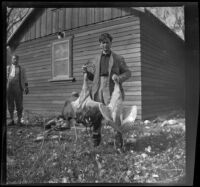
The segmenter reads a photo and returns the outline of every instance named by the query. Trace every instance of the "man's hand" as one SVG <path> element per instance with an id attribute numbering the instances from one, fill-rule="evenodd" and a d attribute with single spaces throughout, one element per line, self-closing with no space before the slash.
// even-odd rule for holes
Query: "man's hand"
<path id="1" fill-rule="evenodd" d="M 27 87 L 25 87 L 25 91 L 24 89 L 26 96 L 29 92 L 29 88 Z"/>
<path id="2" fill-rule="evenodd" d="M 87 65 L 83 65 L 82 68 L 83 72 L 86 73 L 87 73 Z"/>
<path id="3" fill-rule="evenodd" d="M 118 75 L 114 74 L 113 73 L 112 80 L 115 82 L 120 83 L 120 79 Z"/>

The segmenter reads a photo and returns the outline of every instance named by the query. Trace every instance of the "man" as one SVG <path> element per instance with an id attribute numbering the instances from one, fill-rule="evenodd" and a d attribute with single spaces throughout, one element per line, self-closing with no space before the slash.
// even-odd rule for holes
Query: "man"
<path id="1" fill-rule="evenodd" d="M 14 125 L 14 112 L 15 106 L 16 104 L 17 115 L 18 119 L 17 120 L 17 124 L 20 125 L 21 123 L 22 114 L 23 110 L 23 93 L 24 91 L 26 95 L 27 94 L 29 93 L 28 84 L 26 76 L 25 69 L 23 68 L 19 65 L 19 56 L 17 55 L 13 55 L 12 58 L 12 62 L 11 66 L 7 66 L 7 98 L 8 108 L 10 115 L 11 120 L 9 124 L 7 125 Z"/>
<path id="2" fill-rule="evenodd" d="M 124 92 L 121 84 L 131 76 L 131 72 L 128 68 L 122 56 L 118 55 L 111 50 L 112 41 L 112 37 L 109 33 L 105 33 L 100 35 L 99 39 L 100 45 L 101 50 L 102 50 L 101 54 L 96 57 L 92 62 L 90 62 L 94 68 L 93 72 L 88 70 L 86 65 L 82 66 L 83 71 L 87 72 L 88 78 L 88 79 L 93 81 L 91 93 L 91 96 L 93 100 L 100 102 L 106 105 L 108 105 L 110 101 L 112 93 L 114 89 L 114 83 L 113 79 L 118 82 L 119 82 L 120 86 L 120 91 L 121 89 L 123 100 L 124 98 Z M 99 121 L 99 123 L 94 125 L 93 130 L 93 134 L 94 146 L 98 146 L 100 144 L 101 138 L 101 121 Z M 117 133 L 115 138 L 116 140 L 116 145 L 117 147 L 121 147 L 123 142 L 121 133 Z"/>

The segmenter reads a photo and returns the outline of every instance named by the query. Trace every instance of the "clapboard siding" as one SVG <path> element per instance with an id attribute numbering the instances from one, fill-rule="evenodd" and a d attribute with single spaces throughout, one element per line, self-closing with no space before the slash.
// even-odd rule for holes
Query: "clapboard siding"
<path id="1" fill-rule="evenodd" d="M 25 30 L 20 34 L 21 36 L 21 42 L 30 40 L 41 37 L 58 32 L 59 31 L 68 30 L 77 28 L 97 23 L 103 22 L 114 19 L 126 16 L 131 15 L 131 11 L 130 8 L 108 7 L 104 8 L 43 8 L 45 9 L 40 8 L 36 8 L 38 13 L 37 19 L 33 18 L 28 23 Z M 22 37 L 23 34 L 26 37 Z M 31 21 L 31 25 L 29 24 Z M 37 29 L 32 29 L 35 28 Z"/>
<path id="2" fill-rule="evenodd" d="M 112 18 L 112 8 L 104 8 L 104 20 L 108 20 Z"/>
<path id="3" fill-rule="evenodd" d="M 111 11 L 112 20 L 114 18 L 120 17 L 122 14 L 122 9 L 118 7 L 114 8 L 112 8 Z"/>
<path id="4" fill-rule="evenodd" d="M 145 19 L 141 19 L 141 61 L 142 95 L 142 118 L 145 119 L 176 109 L 181 106 L 180 100 L 184 103 L 183 98 L 180 99 L 182 93 L 183 95 L 184 87 L 183 83 L 184 81 L 184 62 L 183 43 L 176 37 L 165 27 L 160 25 L 156 22 L 152 22 L 144 18 Z M 152 28 L 152 23 L 154 25 Z"/>
<path id="5" fill-rule="evenodd" d="M 95 23 L 101 22 L 103 20 L 104 14 L 104 8 L 95 8 L 94 12 L 95 10 Z"/>
<path id="6" fill-rule="evenodd" d="M 47 14 L 47 19 L 46 23 L 47 25 L 46 30 L 47 28 L 46 34 L 48 35 L 52 33 L 52 14 L 50 9 L 48 9 L 46 10 Z"/>
<path id="7" fill-rule="evenodd" d="M 88 17 L 84 16 L 87 14 L 87 8 L 80 8 L 79 11 L 79 26 L 83 26 L 87 24 L 87 19 L 86 18 Z"/>
<path id="8" fill-rule="evenodd" d="M 138 33 L 134 33 L 134 30 L 133 33 L 129 34 L 128 34 L 125 36 L 121 38 L 115 38 L 115 41 L 123 41 L 128 39 L 129 40 L 130 39 L 139 38 L 140 34 Z M 76 43 L 76 42 L 81 45 L 81 44 L 85 44 L 84 41 L 75 41 L 75 45 Z M 98 41 L 95 41 L 93 37 L 93 41 L 92 39 L 91 42 L 95 42 L 97 44 L 99 44 Z"/>
<path id="9" fill-rule="evenodd" d="M 118 46 L 121 45 L 119 46 L 124 46 L 124 48 L 128 48 L 132 46 L 130 45 L 138 45 L 135 47 L 140 47 L 140 42 L 138 41 L 140 41 L 139 37 L 134 37 L 129 40 L 123 40 L 119 42 L 121 43 L 114 43 L 112 47 L 113 47 L 113 48 Z M 91 44 L 85 43 L 77 45 L 74 46 L 74 50 L 81 50 L 86 47 L 87 47 L 87 50 L 90 50 L 95 49 L 95 50 L 99 49 L 98 41 L 97 43 L 96 41 Z"/>
<path id="10" fill-rule="evenodd" d="M 72 14 L 71 18 L 72 22 L 72 28 L 75 28 L 79 27 L 79 8 L 73 8 L 72 10 Z"/>
<path id="11" fill-rule="evenodd" d="M 125 58 L 126 63 L 130 66 L 128 67 L 138 67 L 139 66 L 140 67 L 141 66 L 140 57 L 137 57 L 133 58 Z M 82 61 L 84 60 L 80 60 L 74 61 L 75 63 L 73 67 L 75 68 L 80 67 L 79 63 L 83 63 L 83 64 L 87 63 L 88 60 L 86 59 L 87 60 Z"/>
<path id="12" fill-rule="evenodd" d="M 35 39 L 36 31 L 35 32 L 36 26 L 35 24 L 32 24 L 31 27 L 30 31 L 31 29 L 30 33 L 31 31 L 31 39 Z"/>
<path id="13" fill-rule="evenodd" d="M 98 37 L 103 32 L 109 32 L 113 37 L 113 41 L 112 50 L 118 54 L 123 56 L 132 73 L 132 77 L 122 84 L 125 91 L 125 99 L 124 104 L 128 106 L 137 105 L 138 109 L 138 114 L 137 119 L 141 119 L 141 61 L 140 59 L 141 55 L 140 32 L 139 19 L 134 16 L 128 20 L 123 19 L 113 20 L 109 22 L 101 23 L 94 26 L 90 25 L 87 26 L 79 32 L 75 27 L 80 24 L 82 25 L 86 24 L 87 18 L 82 16 L 86 13 L 92 15 L 95 13 L 94 20 L 89 20 L 91 24 L 95 22 L 95 20 L 110 19 L 116 17 L 114 16 L 120 17 L 119 13 L 122 14 L 122 10 L 113 12 L 111 8 L 109 10 L 104 8 L 98 10 L 98 16 L 94 8 L 89 9 L 85 8 L 78 9 L 73 9 L 72 14 L 76 15 L 77 11 L 79 11 L 79 17 L 72 20 L 72 24 L 73 29 L 68 32 L 66 30 L 66 35 L 73 35 L 73 75 L 76 80 L 75 82 L 68 81 L 56 82 L 50 82 L 52 74 L 51 65 L 52 42 L 57 41 L 56 35 L 47 35 L 50 31 L 46 32 L 46 36 L 44 35 L 45 31 L 45 27 L 51 29 L 46 23 L 46 26 L 39 24 L 40 36 L 43 32 L 43 37 L 38 38 L 21 43 L 16 50 L 16 52 L 20 57 L 20 64 L 26 68 L 27 75 L 29 83 L 30 93 L 29 95 L 24 97 L 24 106 L 27 110 L 46 111 L 61 110 L 65 100 L 68 99 L 73 91 L 81 92 L 83 80 L 83 75 L 81 69 L 82 65 L 100 53 Z M 52 26 L 52 32 L 57 32 L 56 23 L 52 15 L 52 20 L 47 20 Z M 49 16 L 51 10 L 47 10 L 41 14 L 40 23 L 43 23 L 45 17 Z M 60 27 L 66 27 L 66 26 L 60 16 L 59 19 Z M 70 13 L 66 11 L 61 14 L 65 18 Z M 108 14 L 105 17 L 105 10 Z M 52 10 L 57 14 L 56 10 Z M 91 87 L 91 82 L 89 82 L 89 83 Z"/>
<path id="14" fill-rule="evenodd" d="M 129 27 L 131 25 L 135 27 L 132 29 L 136 29 L 138 28 L 139 30 L 139 19 L 135 17 L 128 17 L 126 18 L 115 19 L 111 21 L 113 22 L 100 22 L 102 23 L 95 24 L 92 26 L 91 27 L 95 30 L 98 28 L 99 29 L 100 29 L 99 31 L 106 29 L 104 28 L 105 26 L 108 27 L 108 26 L 110 27 L 109 29 L 107 28 L 106 30 L 113 30 L 114 33 L 118 33 L 126 31 L 126 27 Z M 79 39 L 77 40 L 84 40 L 86 38 L 90 38 L 90 35 L 87 35 L 93 32 L 88 29 L 86 30 L 88 31 L 87 33 L 85 29 L 85 33 L 79 33 Z M 93 35 L 98 37 L 98 31 L 95 31 L 94 30 Z M 123 27 L 119 28 L 118 25 L 119 24 L 123 24 Z M 122 23 L 122 20 L 124 20 L 124 23 Z M 99 26 L 100 24 L 101 26 L 101 27 Z"/>
<path id="15" fill-rule="evenodd" d="M 36 19 L 35 22 L 32 23 L 36 25 L 36 38 L 39 38 L 41 35 L 41 14 L 39 14 Z M 28 39 L 24 40 L 27 41 L 27 40 Z M 28 27 L 27 29 L 29 29 Z"/>
<path id="16" fill-rule="evenodd" d="M 144 57 L 149 58 L 150 58 L 154 60 L 159 60 L 163 67 L 169 68 L 173 69 L 176 68 L 175 64 L 176 64 L 179 59 L 180 61 L 180 57 L 178 60 L 177 55 L 177 53 L 173 55 L 173 57 L 172 59 L 172 55 L 169 55 L 175 53 L 175 51 L 171 52 L 167 52 L 166 50 L 161 50 L 163 49 L 158 47 L 156 48 L 151 45 L 146 44 L 150 42 L 151 41 L 147 42 L 143 40 L 143 47 L 146 52 L 147 55 Z M 154 50 L 158 52 L 156 53 L 152 53 L 153 50 L 154 52 Z M 147 49 L 151 48 L 151 51 L 150 51 Z M 174 50 L 176 50 L 175 48 Z"/>
<path id="17" fill-rule="evenodd" d="M 20 48 L 23 50 L 22 53 L 26 53 L 30 51 L 31 48 L 34 52 L 37 52 L 43 50 L 48 50 L 42 46 L 45 45 L 48 40 L 52 38 L 52 36 L 48 36 L 48 37 L 40 38 L 40 42 L 41 46 L 34 45 L 37 44 L 37 40 L 32 40 L 27 43 L 25 42 L 20 44 Z M 118 38 L 120 39 L 115 38 L 115 41 L 120 41 L 120 44 L 119 42 L 115 43 L 113 43 L 113 48 L 120 46 L 124 47 L 124 49 L 131 48 L 131 45 L 136 45 L 133 47 L 140 47 L 140 42 L 139 33 L 135 34 L 134 35 L 135 30 L 134 32 L 133 30 L 132 37 L 130 35 L 127 41 L 126 39 L 128 38 Z M 86 50 L 99 49 L 99 45 L 98 40 L 92 39 L 90 40 L 93 42 L 89 43 L 84 43 L 84 41 L 83 40 L 81 45 L 77 40 L 74 43 L 74 45 L 73 49 L 78 51 L 79 50 L 83 51 L 83 47 L 84 48 L 88 49 Z M 46 47 L 48 47 L 52 44 L 48 44 L 50 45 Z M 98 35 L 95 37 L 98 38 Z M 54 38 L 56 39 L 55 35 Z M 139 32 L 139 30 L 136 31 Z M 45 38 L 45 40 L 43 39 Z M 123 32 L 122 33 L 123 35 Z"/>
<path id="18" fill-rule="evenodd" d="M 46 25 L 47 22 L 46 9 L 45 9 L 42 15 L 41 20 L 41 37 L 46 35 L 47 30 Z"/>

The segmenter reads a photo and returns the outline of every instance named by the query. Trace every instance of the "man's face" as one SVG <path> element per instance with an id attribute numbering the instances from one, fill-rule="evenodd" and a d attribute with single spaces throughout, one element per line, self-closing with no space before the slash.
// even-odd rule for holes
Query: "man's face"
<path id="1" fill-rule="evenodd" d="M 13 65 L 17 65 L 18 63 L 18 58 L 15 56 L 13 56 L 12 59 L 12 63 Z"/>
<path id="2" fill-rule="evenodd" d="M 102 51 L 106 53 L 110 51 L 112 43 L 108 38 L 106 38 L 101 42 L 100 43 L 100 47 L 102 50 Z"/>

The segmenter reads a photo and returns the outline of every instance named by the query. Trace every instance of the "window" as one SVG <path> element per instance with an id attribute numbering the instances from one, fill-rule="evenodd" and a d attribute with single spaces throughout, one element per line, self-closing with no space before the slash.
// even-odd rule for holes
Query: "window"
<path id="1" fill-rule="evenodd" d="M 72 77 L 72 37 L 68 37 L 53 43 L 52 46 L 52 80 L 50 81 L 63 80 L 70 80 L 74 79 Z"/>

